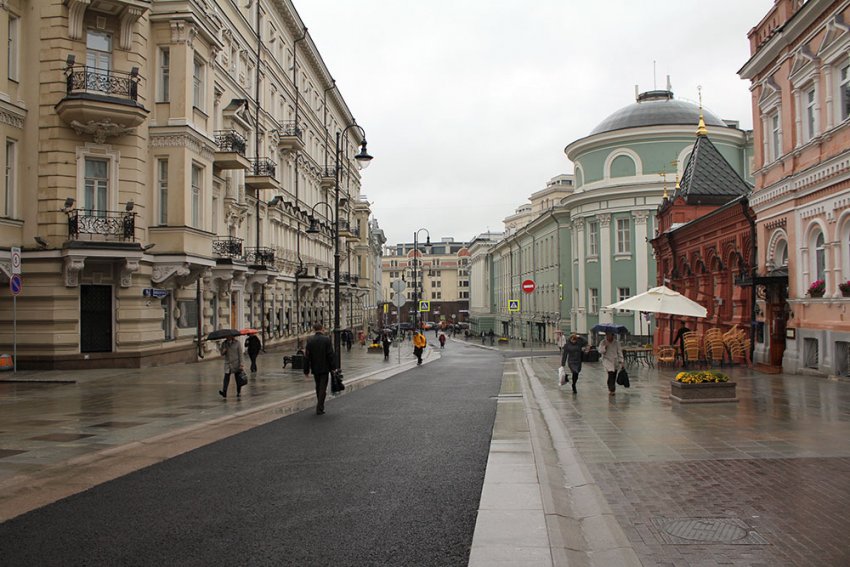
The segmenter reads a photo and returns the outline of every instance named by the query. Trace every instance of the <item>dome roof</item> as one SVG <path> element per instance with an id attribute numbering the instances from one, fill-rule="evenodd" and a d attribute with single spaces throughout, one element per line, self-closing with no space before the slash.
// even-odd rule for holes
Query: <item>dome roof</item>
<path id="1" fill-rule="evenodd" d="M 643 92 L 638 97 L 637 102 L 622 108 L 610 115 L 604 120 L 592 131 L 591 135 L 623 129 L 656 125 L 692 125 L 696 127 L 699 120 L 700 108 L 695 104 L 674 99 L 672 91 L 662 90 Z M 703 108 L 703 116 L 706 126 L 714 126 L 727 127 L 723 121 Z"/>

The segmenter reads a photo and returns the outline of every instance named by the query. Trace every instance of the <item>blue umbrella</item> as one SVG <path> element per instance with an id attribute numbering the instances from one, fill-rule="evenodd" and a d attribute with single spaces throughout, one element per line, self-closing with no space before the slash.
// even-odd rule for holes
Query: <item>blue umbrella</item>
<path id="1" fill-rule="evenodd" d="M 603 324 L 598 324 L 592 327 L 591 331 L 594 332 L 605 333 L 624 334 L 628 334 L 628 329 L 624 325 L 620 325 L 609 323 Z"/>

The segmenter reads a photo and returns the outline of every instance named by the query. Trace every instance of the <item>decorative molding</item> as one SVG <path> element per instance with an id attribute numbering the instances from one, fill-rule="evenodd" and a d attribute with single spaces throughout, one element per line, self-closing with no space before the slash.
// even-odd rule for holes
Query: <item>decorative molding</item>
<path id="1" fill-rule="evenodd" d="M 635 221 L 635 225 L 645 225 L 649 216 L 647 211 L 635 211 L 631 214 Z"/>
<path id="2" fill-rule="evenodd" d="M 79 257 L 65 256 L 63 269 L 65 282 L 65 287 L 78 287 L 80 274 L 84 267 L 85 263 L 85 258 Z"/>
<path id="3" fill-rule="evenodd" d="M 120 283 L 121 287 L 127 288 L 132 287 L 132 274 L 139 271 L 140 266 L 140 262 L 138 258 L 126 258 L 124 265 L 121 270 Z"/>
<path id="4" fill-rule="evenodd" d="M 190 24 L 183 20 L 170 20 L 171 36 L 171 44 L 178 44 L 185 43 L 189 48 L 194 48 L 193 44 L 194 40 L 198 33 L 197 29 L 194 25 Z"/>
<path id="5" fill-rule="evenodd" d="M 132 39 L 133 27 L 140 17 L 145 13 L 146 9 L 138 6 L 126 6 L 120 15 L 120 35 L 119 44 L 121 49 L 130 50 L 132 43 Z"/>
<path id="6" fill-rule="evenodd" d="M 172 277 L 177 276 L 177 277 L 189 275 L 190 273 L 189 264 L 185 262 L 181 263 L 161 264 L 154 265 L 151 277 L 151 281 L 158 284 L 162 283 Z"/>
<path id="7" fill-rule="evenodd" d="M 606 229 L 610 227 L 610 224 L 612 215 L 609 213 L 605 213 L 597 215 L 598 222 L 599 220 L 600 229 Z"/>
<path id="8" fill-rule="evenodd" d="M 92 135 L 96 144 L 103 144 L 108 137 L 124 135 L 134 131 L 135 127 L 126 127 L 115 123 L 107 119 L 97 121 L 91 120 L 84 124 L 76 120 L 72 121 L 70 125 L 78 135 L 87 134 Z"/>
<path id="9" fill-rule="evenodd" d="M 206 160 L 210 161 L 214 160 L 216 150 L 212 147 L 211 143 L 189 134 L 176 134 L 172 133 L 166 134 L 159 134 L 151 133 L 149 140 L 149 147 L 154 148 L 166 148 L 170 147 L 187 148 Z"/>
<path id="10" fill-rule="evenodd" d="M 24 117 L 7 111 L 0 111 L 0 123 L 4 124 L 9 125 L 18 129 L 23 129 L 24 123 Z"/>
<path id="11" fill-rule="evenodd" d="M 74 40 L 78 40 L 82 39 L 84 30 L 83 26 L 83 22 L 86 9 L 90 6 L 92 0 L 67 0 L 68 12 L 68 29 L 69 39 Z"/>

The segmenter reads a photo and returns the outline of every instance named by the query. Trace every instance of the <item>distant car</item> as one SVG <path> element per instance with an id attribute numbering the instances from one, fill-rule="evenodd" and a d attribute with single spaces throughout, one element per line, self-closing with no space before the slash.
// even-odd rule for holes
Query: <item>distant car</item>
<path id="1" fill-rule="evenodd" d="M 469 323 L 465 322 L 460 322 L 456 324 L 456 327 L 463 330 L 468 329 L 469 329 Z"/>
<path id="2" fill-rule="evenodd" d="M 434 322 L 427 321 L 423 321 L 422 324 L 422 329 L 425 330 L 433 330 L 435 326 Z"/>
<path id="3" fill-rule="evenodd" d="M 408 331 L 413 329 L 414 327 L 413 323 L 407 322 L 403 322 L 398 324 L 398 328 L 402 331 Z"/>

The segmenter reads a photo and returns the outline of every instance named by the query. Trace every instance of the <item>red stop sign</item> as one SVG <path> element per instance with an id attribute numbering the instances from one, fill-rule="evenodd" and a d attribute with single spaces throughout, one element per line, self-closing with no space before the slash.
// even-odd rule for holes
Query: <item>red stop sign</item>
<path id="1" fill-rule="evenodd" d="M 522 291 L 526 293 L 530 293 L 534 291 L 536 287 L 535 281 L 529 279 L 522 281 L 521 287 Z"/>

